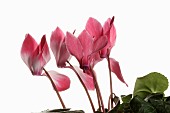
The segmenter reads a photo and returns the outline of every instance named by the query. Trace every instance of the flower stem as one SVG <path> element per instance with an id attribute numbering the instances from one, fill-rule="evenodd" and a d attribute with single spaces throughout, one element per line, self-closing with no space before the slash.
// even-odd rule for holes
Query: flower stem
<path id="1" fill-rule="evenodd" d="M 59 92 L 55 86 L 55 85 L 52 79 L 49 74 L 45 69 L 44 67 L 43 69 L 46 74 L 46 75 L 49 79 L 57 95 L 59 99 L 61 104 L 62 104 L 63 109 L 65 109 L 66 108 L 64 103 L 59 93 Z"/>
<path id="2" fill-rule="evenodd" d="M 73 71 L 74 71 L 82 85 L 85 90 L 86 93 L 90 102 L 93 112 L 95 113 L 95 110 L 94 105 L 91 98 L 89 93 L 85 85 L 80 76 L 73 66 L 71 64 L 68 60 L 67 62 L 70 66 Z"/>
<path id="3" fill-rule="evenodd" d="M 94 81 L 95 85 L 96 91 L 98 103 L 99 109 L 100 112 L 101 110 L 101 102 L 99 94 L 97 88 L 96 83 Z"/>
<path id="4" fill-rule="evenodd" d="M 111 69 L 110 65 L 109 54 L 107 57 L 109 71 L 110 85 L 110 97 L 109 101 L 111 101 L 111 108 L 113 108 L 113 93 L 112 82 Z M 108 109 L 110 110 L 109 107 Z M 109 105 L 108 104 L 108 106 L 109 106 Z"/>
<path id="5" fill-rule="evenodd" d="M 101 106 L 99 107 L 102 107 L 103 113 L 105 113 L 105 110 L 103 101 L 101 93 L 97 80 L 94 70 L 90 67 L 91 72 L 94 80 L 96 84 L 97 96 L 99 96 L 99 98 L 98 98 L 101 103 Z"/>

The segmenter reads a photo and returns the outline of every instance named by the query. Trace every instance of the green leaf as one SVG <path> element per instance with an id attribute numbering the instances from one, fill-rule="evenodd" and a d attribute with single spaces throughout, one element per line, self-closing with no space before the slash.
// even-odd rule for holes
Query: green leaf
<path id="1" fill-rule="evenodd" d="M 157 72 L 154 72 L 150 73 L 147 75 L 143 77 L 137 78 L 135 85 L 135 86 L 133 94 L 135 96 L 137 95 L 144 99 L 144 98 L 150 94 L 155 93 L 164 93 L 164 92 L 168 87 L 168 79 L 163 75 Z"/>
<path id="2" fill-rule="evenodd" d="M 149 103 L 144 101 L 143 99 L 138 96 L 136 96 L 131 100 L 130 104 L 131 108 L 132 109 L 134 113 L 157 113 L 155 108 Z"/>
<path id="3" fill-rule="evenodd" d="M 106 113 L 135 113 L 131 110 L 130 105 L 129 103 L 123 103 L 121 104 L 120 104 L 115 107 L 108 112 Z"/>
<path id="4" fill-rule="evenodd" d="M 150 102 L 151 103 L 154 108 L 155 106 L 155 108 L 157 111 L 157 113 L 170 113 L 170 103 L 167 102 L 167 98 L 165 96 L 164 98 L 162 94 L 151 94 L 153 95 L 148 98 L 148 102 Z"/>
<path id="5" fill-rule="evenodd" d="M 122 98 L 123 103 L 129 103 L 132 97 L 132 94 L 128 94 L 130 95 L 121 95 L 121 100 Z"/>

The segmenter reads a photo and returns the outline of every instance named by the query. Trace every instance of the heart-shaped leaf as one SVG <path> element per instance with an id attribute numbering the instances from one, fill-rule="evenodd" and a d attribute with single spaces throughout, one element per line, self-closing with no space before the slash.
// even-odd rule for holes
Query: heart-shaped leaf
<path id="1" fill-rule="evenodd" d="M 137 78 L 135 85 L 135 86 L 133 94 L 135 96 L 137 95 L 144 99 L 144 98 L 150 94 L 155 93 L 164 93 L 164 92 L 168 87 L 168 79 L 163 75 L 157 72 L 154 72 L 150 73 L 147 75 L 143 77 Z"/>

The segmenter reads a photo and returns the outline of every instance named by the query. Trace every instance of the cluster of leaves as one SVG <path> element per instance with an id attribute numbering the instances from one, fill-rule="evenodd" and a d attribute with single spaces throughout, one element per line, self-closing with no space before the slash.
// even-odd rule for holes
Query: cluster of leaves
<path id="1" fill-rule="evenodd" d="M 118 103 L 115 108 L 110 111 L 109 113 L 170 113 L 170 95 L 169 97 L 165 97 L 164 91 L 168 88 L 168 80 L 165 76 L 161 74 L 156 72 L 153 72 L 143 77 L 137 78 L 133 94 L 130 94 L 125 96 L 121 96 L 123 102 L 122 104 Z"/>

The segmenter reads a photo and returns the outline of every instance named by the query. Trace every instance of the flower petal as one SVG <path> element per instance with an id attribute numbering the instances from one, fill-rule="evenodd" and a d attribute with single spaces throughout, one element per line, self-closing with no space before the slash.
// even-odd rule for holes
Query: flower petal
<path id="1" fill-rule="evenodd" d="M 108 59 L 110 60 L 110 64 L 111 70 L 114 74 L 115 72 L 115 74 L 121 82 L 125 83 L 126 85 L 127 86 L 128 86 L 126 82 L 125 82 L 120 69 L 119 62 L 112 58 Z"/>
<path id="2" fill-rule="evenodd" d="M 44 35 L 41 40 L 40 44 L 39 45 L 32 55 L 29 60 L 31 67 L 32 68 L 30 68 L 33 75 L 41 75 L 43 67 L 45 66 L 50 59 L 50 54 L 49 49 L 47 44 L 45 35 Z"/>
<path id="3" fill-rule="evenodd" d="M 30 68 L 29 57 L 30 59 L 30 57 L 38 46 L 37 42 L 35 41 L 33 37 L 29 34 L 26 34 L 25 39 L 23 42 L 21 49 L 21 57 L 26 65 Z"/>
<path id="4" fill-rule="evenodd" d="M 41 40 L 40 45 L 41 51 L 39 52 L 42 52 L 43 60 L 44 58 L 45 62 L 44 64 L 46 64 L 50 59 L 51 58 L 48 45 L 46 40 L 46 36 L 44 35 Z"/>
<path id="5" fill-rule="evenodd" d="M 104 22 L 103 29 L 103 34 L 107 34 L 110 29 L 111 23 L 110 25 L 111 19 L 109 17 L 105 23 Z"/>
<path id="6" fill-rule="evenodd" d="M 84 71 L 79 68 L 80 67 L 75 66 L 74 67 L 80 76 L 83 82 L 88 90 L 94 90 L 95 89 L 93 77 L 83 72 Z"/>
<path id="7" fill-rule="evenodd" d="M 101 36 L 101 37 L 96 39 L 95 41 L 94 39 L 93 52 L 93 53 L 96 52 L 100 51 L 102 49 L 106 46 L 108 42 L 108 38 L 105 36 Z"/>
<path id="8" fill-rule="evenodd" d="M 108 18 L 103 27 L 103 33 L 107 36 L 109 41 L 108 42 L 108 47 L 111 48 L 115 45 L 116 39 L 116 31 L 113 21 L 114 23 L 114 16 L 112 19 Z"/>
<path id="9" fill-rule="evenodd" d="M 91 58 L 90 62 L 91 60 L 91 66 L 93 69 L 95 65 L 99 62 L 103 60 L 103 58 L 101 58 L 99 52 L 92 54 L 90 58 Z"/>
<path id="10" fill-rule="evenodd" d="M 113 23 L 114 19 L 114 16 L 112 19 L 108 18 L 108 19 L 105 23 L 103 27 L 103 31 L 104 35 L 106 35 L 108 39 L 108 42 L 106 46 L 101 50 L 100 54 L 102 58 L 103 58 L 107 57 L 108 53 L 109 55 L 112 48 L 115 44 L 116 40 L 116 31 L 115 27 Z M 108 50 L 109 48 L 109 52 Z"/>
<path id="11" fill-rule="evenodd" d="M 93 36 L 91 37 L 96 37 L 97 38 L 101 36 L 102 34 L 102 27 L 100 23 L 101 22 L 99 22 L 95 19 L 91 17 L 90 17 L 87 22 L 86 25 L 86 29 L 89 33 L 89 34 Z"/>
<path id="12" fill-rule="evenodd" d="M 64 40 L 64 36 L 65 37 L 63 32 L 62 31 L 58 26 L 52 33 L 50 40 L 50 46 L 53 53 L 55 57 L 57 65 L 58 65 L 60 54 L 60 52 L 61 46 Z"/>
<path id="13" fill-rule="evenodd" d="M 115 45 L 116 39 L 116 30 L 114 25 L 113 25 L 110 30 L 110 34 L 109 38 L 110 42 L 110 48 L 111 48 Z"/>
<path id="14" fill-rule="evenodd" d="M 67 32 L 66 35 L 66 39 L 65 40 L 66 46 L 71 55 L 75 56 L 79 62 L 80 62 L 83 56 L 83 52 L 82 54 L 83 49 L 81 44 L 79 40 L 73 35 L 71 33 Z"/>
<path id="15" fill-rule="evenodd" d="M 84 55 L 82 56 L 87 56 L 91 54 L 92 53 L 93 45 L 93 37 L 91 37 L 91 34 L 90 36 L 86 30 L 83 30 L 79 36 L 78 37 L 79 40 L 82 46 Z"/>
<path id="16" fill-rule="evenodd" d="M 56 88 L 57 88 L 58 91 L 62 91 L 67 90 L 70 86 L 70 81 L 69 77 L 68 77 L 65 75 L 59 73 L 55 71 L 51 71 L 53 70 L 49 71 L 48 72 L 54 83 Z M 42 75 L 47 75 L 45 73 Z"/>
<path id="17" fill-rule="evenodd" d="M 81 61 L 81 66 L 79 66 L 83 69 L 88 69 L 90 61 L 89 60 L 89 55 L 91 55 L 93 47 L 93 36 L 92 38 L 90 34 L 89 36 L 89 33 L 85 30 L 84 29 L 78 37 L 79 40 L 82 46 L 83 50 L 82 53 L 83 51 L 83 57 Z"/>
<path id="18" fill-rule="evenodd" d="M 65 42 L 64 44 L 63 42 L 60 49 L 59 59 L 57 63 L 57 66 L 60 67 L 65 67 L 66 65 L 67 60 L 69 60 L 70 56 L 70 54 L 67 49 L 66 46 Z"/>

